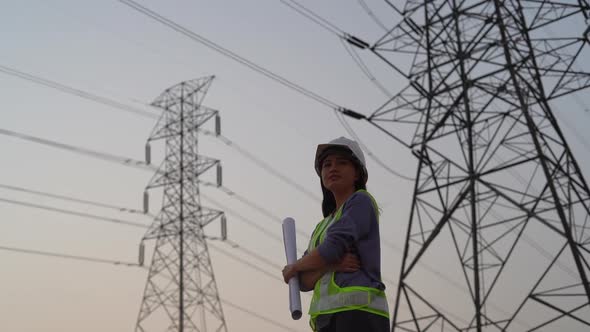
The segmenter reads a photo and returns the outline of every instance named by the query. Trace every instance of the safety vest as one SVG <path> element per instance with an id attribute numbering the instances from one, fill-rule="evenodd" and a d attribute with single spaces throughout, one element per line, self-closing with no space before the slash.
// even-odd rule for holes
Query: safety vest
<path id="1" fill-rule="evenodd" d="M 359 286 L 340 287 L 334 282 L 335 272 L 324 273 L 321 279 L 316 282 L 309 310 L 311 328 L 315 331 L 315 319 L 320 315 L 352 310 L 361 310 L 389 318 L 389 311 L 385 293 L 381 290 L 369 287 Z M 345 202 L 332 216 L 328 216 L 317 225 L 312 235 L 308 248 L 308 253 L 324 241 L 328 228 L 341 218 L 343 209 Z M 365 190 L 356 191 L 367 195 L 371 198 L 378 221 L 378 207 L 373 197 Z"/>

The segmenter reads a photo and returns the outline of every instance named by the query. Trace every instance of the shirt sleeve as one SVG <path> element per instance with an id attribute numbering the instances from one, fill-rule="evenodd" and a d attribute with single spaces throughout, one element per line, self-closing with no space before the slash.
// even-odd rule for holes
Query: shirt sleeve
<path id="1" fill-rule="evenodd" d="M 375 213 L 371 198 L 368 195 L 360 193 L 354 193 L 345 204 L 343 209 L 341 218 L 329 227 L 324 241 L 318 247 L 319 254 L 324 260 L 330 264 L 338 262 L 344 255 L 358 240 L 368 235 L 371 230 L 373 224 L 377 222 Z"/>

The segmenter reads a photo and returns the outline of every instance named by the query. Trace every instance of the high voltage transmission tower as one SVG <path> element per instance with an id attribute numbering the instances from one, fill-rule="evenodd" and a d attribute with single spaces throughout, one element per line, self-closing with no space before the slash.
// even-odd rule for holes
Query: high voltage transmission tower
<path id="1" fill-rule="evenodd" d="M 183 82 L 164 91 L 151 105 L 162 108 L 162 114 L 150 137 L 146 146 L 146 162 L 150 164 L 151 154 L 150 141 L 165 140 L 165 157 L 163 163 L 150 182 L 147 189 L 162 188 L 163 194 L 162 208 L 143 238 L 140 253 L 140 262 L 143 261 L 143 240 L 155 239 L 155 247 L 136 327 L 136 331 L 176 331 L 180 332 L 197 331 L 227 331 L 225 320 L 215 279 L 204 231 L 206 225 L 217 219 L 221 219 L 222 239 L 226 238 L 226 224 L 223 212 L 203 207 L 200 200 L 199 177 L 206 171 L 216 167 L 218 185 L 221 185 L 220 161 L 198 154 L 198 129 L 211 119 L 215 119 L 215 131 L 219 134 L 219 116 L 217 111 L 204 107 L 201 103 L 214 77 L 206 77 L 199 79 Z M 144 199 L 144 210 L 147 210 L 147 190 Z"/>
<path id="2" fill-rule="evenodd" d="M 559 112 L 570 112 L 571 108 L 555 108 L 555 99 L 590 87 L 590 19 L 589 0 L 442 0 L 420 1 L 409 0 L 401 10 L 387 2 L 401 17 L 400 21 L 372 46 L 360 41 L 355 46 L 369 49 L 410 83 L 367 119 L 391 136 L 411 148 L 418 161 L 418 165 L 392 326 L 396 331 L 590 331 L 590 190 L 555 115 Z M 446 270 L 457 282 L 457 288 L 441 287 L 438 279 L 421 273 L 415 267 L 426 264 Z"/>

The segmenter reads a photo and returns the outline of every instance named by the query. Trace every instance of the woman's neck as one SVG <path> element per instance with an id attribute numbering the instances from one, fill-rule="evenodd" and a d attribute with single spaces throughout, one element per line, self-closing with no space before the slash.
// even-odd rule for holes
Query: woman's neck
<path id="1" fill-rule="evenodd" d="M 336 208 L 335 211 L 338 211 L 350 196 L 355 192 L 354 188 L 350 188 L 350 189 L 339 191 L 331 192 L 334 196 L 336 204 Z"/>

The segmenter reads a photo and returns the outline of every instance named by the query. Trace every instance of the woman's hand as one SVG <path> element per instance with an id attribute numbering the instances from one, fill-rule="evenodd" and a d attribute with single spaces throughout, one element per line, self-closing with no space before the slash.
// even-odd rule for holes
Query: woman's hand
<path id="1" fill-rule="evenodd" d="M 282 272 L 285 283 L 288 283 L 290 279 L 298 274 L 298 272 L 295 268 L 295 264 L 288 264 L 290 265 L 286 265 L 283 269 Z"/>
<path id="2" fill-rule="evenodd" d="M 359 270 L 360 268 L 360 261 L 357 255 L 352 253 L 346 253 L 343 257 L 334 267 L 334 271 L 339 272 L 354 272 Z"/>

